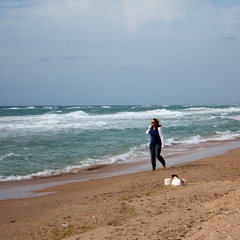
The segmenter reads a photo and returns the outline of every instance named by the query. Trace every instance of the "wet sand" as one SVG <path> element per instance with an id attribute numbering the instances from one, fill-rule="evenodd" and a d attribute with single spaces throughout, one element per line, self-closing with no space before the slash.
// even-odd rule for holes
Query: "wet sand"
<path id="1" fill-rule="evenodd" d="M 212 152 L 210 157 L 195 161 L 194 156 L 189 155 L 190 161 L 178 164 L 172 161 L 166 170 L 159 169 L 151 173 L 149 160 L 140 164 L 122 165 L 112 165 L 104 168 L 88 171 L 85 178 L 78 174 L 46 179 L 31 180 L 31 181 L 1 184 L 1 196 L 5 195 L 5 200 L 0 201 L 1 216 L 0 221 L 0 239 L 69 239 L 113 239 L 202 239 L 239 239 L 240 233 L 240 210 L 239 206 L 240 196 L 240 147 L 220 155 L 222 150 L 216 149 L 220 156 Z M 169 186 L 164 186 L 164 179 L 170 177 L 174 174 L 187 180 L 187 184 L 179 187 Z M 10 199 L 12 193 L 18 191 L 18 199 Z M 44 194 L 39 197 L 35 194 Z M 20 195 L 22 191 L 24 196 Z"/>

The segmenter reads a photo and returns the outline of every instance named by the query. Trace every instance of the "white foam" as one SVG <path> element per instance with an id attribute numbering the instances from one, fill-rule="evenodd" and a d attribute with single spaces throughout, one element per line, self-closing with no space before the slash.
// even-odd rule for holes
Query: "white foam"
<path id="1" fill-rule="evenodd" d="M 177 126 L 183 125 L 183 122 L 179 120 L 183 118 L 185 125 L 191 124 L 192 119 L 198 119 L 210 120 L 220 116 L 208 116 L 206 115 L 202 116 L 203 113 L 208 111 L 212 113 L 215 112 L 221 112 L 221 113 L 234 111 L 239 112 L 240 108 L 239 107 L 235 107 L 223 109 L 222 108 L 216 109 L 205 107 L 198 108 L 198 107 L 188 108 L 190 109 L 178 110 L 157 109 L 137 112 L 132 112 L 130 111 L 112 114 L 89 114 L 81 110 L 63 114 L 56 113 L 47 113 L 42 115 L 28 116 L 24 116 L 0 117 L 0 130 L 6 129 L 11 130 L 11 128 L 19 130 L 36 130 L 43 131 L 53 129 L 65 129 L 70 128 L 87 129 L 90 125 L 92 129 L 99 129 L 99 127 L 103 127 L 103 129 L 119 129 L 132 128 L 136 126 L 135 119 L 139 125 L 148 127 L 147 122 L 154 117 L 159 118 L 164 127 Z M 75 107 L 69 107 L 66 109 L 82 108 L 77 106 Z M 102 108 L 107 108 L 111 106 L 102 106 Z M 93 108 L 91 105 L 84 108 Z M 239 120 L 240 117 L 232 117 Z M 188 119 L 184 119 L 186 115 Z M 189 123 L 185 120 L 189 119 Z"/>
<path id="2" fill-rule="evenodd" d="M 110 106 L 101 106 L 101 108 L 110 109 L 112 107 Z"/>
<path id="3" fill-rule="evenodd" d="M 6 154 L 2 156 L 0 156 L 0 161 L 13 156 L 20 156 L 17 154 L 11 153 L 7 153 L 9 154 Z"/>
<path id="4" fill-rule="evenodd" d="M 240 131 L 238 132 L 232 133 L 234 132 L 228 131 L 222 132 L 216 131 L 216 135 L 211 136 L 203 137 L 199 135 L 193 136 L 186 139 L 184 139 L 177 141 L 173 141 L 173 144 L 183 144 L 190 145 L 194 144 L 203 143 L 211 141 L 219 141 L 232 140 L 237 138 L 240 137 Z"/>
<path id="5" fill-rule="evenodd" d="M 238 106 L 235 107 L 217 108 L 215 106 L 212 108 L 208 106 L 206 107 L 194 107 L 186 109 L 183 110 L 183 111 L 197 114 L 216 114 L 220 115 L 222 114 L 224 115 L 229 113 L 240 112 L 240 107 Z"/>
<path id="6" fill-rule="evenodd" d="M 0 176 L 0 181 L 16 181 L 27 180 L 37 178 L 48 177 L 52 176 L 56 176 L 62 173 L 61 172 L 60 170 L 46 170 L 41 172 L 40 172 L 27 175 L 24 176 L 18 175 L 15 176 L 13 175 L 6 177 Z"/>
<path id="7" fill-rule="evenodd" d="M 174 138 L 173 137 L 171 138 L 165 139 L 164 145 L 167 146 L 172 146 L 175 142 Z"/>
<path id="8" fill-rule="evenodd" d="M 232 140 L 237 138 L 240 137 L 240 131 L 238 132 L 232 133 L 234 132 L 227 131 L 225 132 L 220 133 L 219 131 L 217 136 L 214 136 L 207 138 L 207 141 L 219 141 Z"/>
<path id="9" fill-rule="evenodd" d="M 22 108 L 15 107 L 11 107 L 9 108 L 2 108 L 5 110 L 18 110 Z"/>
<path id="10" fill-rule="evenodd" d="M 227 116 L 226 118 L 226 116 L 223 118 L 230 119 L 240 121 L 240 116 Z"/>
<path id="11" fill-rule="evenodd" d="M 187 145 L 196 144 L 203 142 L 206 142 L 207 140 L 201 136 L 199 135 L 195 135 L 197 136 L 193 136 L 188 138 L 184 140 L 179 141 L 178 143 L 187 144 Z"/>
<path id="12" fill-rule="evenodd" d="M 83 107 L 79 107 L 75 106 L 77 107 L 68 107 L 65 109 L 71 109 L 69 110 L 74 109 L 81 109 Z"/>
<path id="13" fill-rule="evenodd" d="M 85 169 L 91 166 L 98 165 L 107 165 L 117 163 L 125 163 L 137 161 L 145 159 L 149 157 L 148 144 L 144 144 L 137 147 L 135 147 L 131 148 L 128 152 L 114 156 L 105 156 L 101 158 L 97 159 L 87 158 L 80 161 L 78 165 L 68 166 L 61 169 L 54 170 L 48 169 L 34 173 L 22 176 L 18 175 L 14 175 L 6 177 L 2 176 L 0 176 L 0 182 L 3 181 L 14 181 L 27 180 L 37 178 L 39 178 L 55 176 L 66 173 L 76 173 Z"/>

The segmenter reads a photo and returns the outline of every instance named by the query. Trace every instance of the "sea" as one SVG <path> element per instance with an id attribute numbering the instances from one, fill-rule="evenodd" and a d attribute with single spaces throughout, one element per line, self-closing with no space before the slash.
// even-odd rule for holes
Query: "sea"
<path id="1" fill-rule="evenodd" d="M 240 105 L 125 105 L 121 106 L 115 105 L 80 106 L 5 106 L 0 107 L 0 181 L 13 181 L 49 177 L 64 174 L 81 172 L 95 166 L 105 166 L 111 164 L 131 163 L 141 161 L 150 161 L 149 146 L 150 137 L 146 132 L 153 118 L 157 118 L 161 121 L 164 137 L 164 146 L 162 153 L 166 161 L 172 156 L 186 153 L 191 149 L 200 148 L 229 141 L 240 141 Z"/>

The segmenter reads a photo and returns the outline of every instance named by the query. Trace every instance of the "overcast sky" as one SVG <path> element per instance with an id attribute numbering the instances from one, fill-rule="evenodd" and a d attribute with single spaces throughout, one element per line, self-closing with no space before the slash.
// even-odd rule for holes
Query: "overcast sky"
<path id="1" fill-rule="evenodd" d="M 240 103 L 240 0 L 40 0 L 0 0 L 0 105 L 65 105 L 130 104 L 230 104 Z"/>

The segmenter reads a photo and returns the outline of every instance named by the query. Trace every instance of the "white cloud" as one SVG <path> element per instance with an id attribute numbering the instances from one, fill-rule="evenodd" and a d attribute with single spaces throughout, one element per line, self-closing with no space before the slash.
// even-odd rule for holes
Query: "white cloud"
<path id="1" fill-rule="evenodd" d="M 135 31 L 142 27 L 152 23 L 157 22 L 164 26 L 168 26 L 172 24 L 181 24 L 206 27 L 232 26 L 239 25 L 240 11 L 240 5 L 231 5 L 227 6 L 222 4 L 221 5 L 222 1 L 214 2 L 216 1 L 202 0 L 180 0 L 182 1 L 176 0 L 132 0 L 128 1 L 123 1 L 123 14 L 125 18 L 126 23 L 130 31 Z"/>
<path id="2" fill-rule="evenodd" d="M 2 9 L 0 14 L 8 18 L 13 18 L 25 20 L 26 28 L 29 24 L 34 30 L 34 26 L 47 29 L 51 26 L 50 31 L 52 31 L 52 26 L 55 30 L 62 29 L 66 29 L 66 32 L 69 33 L 68 29 L 79 29 L 88 28 L 89 31 L 98 27 L 114 30 L 114 25 L 117 27 L 126 27 L 132 33 L 146 29 L 149 25 L 154 24 L 165 27 L 172 25 L 196 25 L 204 27 L 234 26 L 239 24 L 240 13 L 240 5 L 232 5 L 226 6 L 221 3 L 225 1 L 193 0 L 120 0 L 105 0 L 101 1 L 97 0 L 53 0 L 31 1 L 28 0 L 24 1 L 14 1 L 9 4 L 6 2 L 1 3 Z M 104 25 L 100 25 L 101 21 Z"/>
<path id="3" fill-rule="evenodd" d="M 180 3 L 185 1 L 175 1 L 169 0 L 171 1 L 159 0 L 138 0 L 140 1 L 133 0 L 128 1 L 123 1 L 123 14 L 125 18 L 128 27 L 130 31 L 134 31 L 141 27 L 141 26 L 146 24 L 152 21 L 159 21 L 165 24 L 169 24 L 175 21 L 179 21 L 179 20 L 184 18 L 184 14 L 181 10 L 182 3 Z"/>

